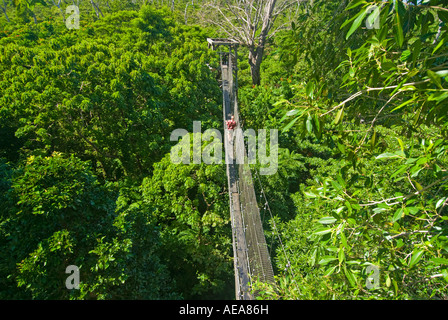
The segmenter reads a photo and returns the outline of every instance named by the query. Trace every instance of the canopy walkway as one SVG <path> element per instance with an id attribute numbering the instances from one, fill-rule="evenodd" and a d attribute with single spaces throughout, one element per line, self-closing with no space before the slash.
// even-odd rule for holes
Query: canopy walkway
<path id="1" fill-rule="evenodd" d="M 236 300 L 251 300 L 255 298 L 251 293 L 251 281 L 258 279 L 264 282 L 274 282 L 274 274 L 265 238 L 251 172 L 247 159 L 247 154 L 244 142 L 244 137 L 241 125 L 241 120 L 238 110 L 238 72 L 237 55 L 238 43 L 229 39 L 208 39 L 209 46 L 215 50 L 219 48 L 222 80 L 224 133 L 225 156 L 227 169 L 230 213 L 232 224 Z M 238 126 L 231 132 L 227 131 L 226 123 L 233 116 Z"/>

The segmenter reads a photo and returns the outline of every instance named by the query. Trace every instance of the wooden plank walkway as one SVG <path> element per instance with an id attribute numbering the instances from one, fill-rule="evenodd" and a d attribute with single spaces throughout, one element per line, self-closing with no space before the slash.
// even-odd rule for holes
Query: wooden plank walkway
<path id="1" fill-rule="evenodd" d="M 226 47 L 229 51 L 220 51 L 222 84 L 223 100 L 223 116 L 225 159 L 228 181 L 230 213 L 232 225 L 236 300 L 253 300 L 255 296 L 251 295 L 251 278 L 258 279 L 265 282 L 274 282 L 274 276 L 270 257 L 265 239 L 261 218 L 253 183 L 250 167 L 247 161 L 247 155 L 244 142 L 244 137 L 240 122 L 238 109 L 237 44 L 227 39 L 208 39 L 209 45 L 214 49 L 220 46 Z M 235 130 L 229 132 L 225 123 L 233 117 L 237 124 Z"/>
<path id="2" fill-rule="evenodd" d="M 244 226 L 242 218 L 240 200 L 237 183 L 238 179 L 238 173 L 234 150 L 233 136 L 229 137 L 231 132 L 224 130 L 225 155 L 227 171 L 230 207 L 232 226 L 234 260 L 236 296 L 236 300 L 250 300 L 254 298 L 250 295 L 250 283 L 247 247 Z M 231 119 L 231 117 L 234 113 L 235 96 L 233 78 L 233 70 L 231 61 L 229 58 L 229 65 L 222 65 L 223 114 L 224 124 L 226 130 L 226 121 Z"/>

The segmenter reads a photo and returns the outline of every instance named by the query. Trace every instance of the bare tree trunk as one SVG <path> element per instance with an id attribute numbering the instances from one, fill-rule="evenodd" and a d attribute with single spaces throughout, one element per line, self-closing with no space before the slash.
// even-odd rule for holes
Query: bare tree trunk
<path id="1" fill-rule="evenodd" d="M 251 72 L 253 85 L 259 85 L 261 80 L 261 74 L 260 69 L 266 44 L 271 37 L 278 31 L 290 25 L 289 21 L 274 28 L 274 23 L 277 17 L 281 15 L 285 16 L 290 10 L 300 3 L 309 0 L 211 0 L 205 7 L 204 21 L 216 25 L 226 34 L 231 38 L 236 40 L 249 49 L 249 61 Z"/>
<path id="2" fill-rule="evenodd" d="M 249 45 L 249 63 L 251 70 L 252 81 L 253 85 L 260 85 L 261 79 L 261 65 L 263 58 L 266 42 L 267 42 L 268 34 L 272 27 L 272 16 L 274 8 L 276 4 L 277 0 L 267 0 L 265 11 L 262 17 L 262 25 L 258 43 L 256 44 L 254 43 Z M 251 29 L 254 28 L 250 25 Z"/>
<path id="3" fill-rule="evenodd" d="M 5 9 L 2 7 L 2 11 L 4 12 L 7 22 L 10 22 L 10 20 L 7 14 Z"/>
<path id="4" fill-rule="evenodd" d="M 185 23 L 186 25 L 188 21 L 187 12 L 188 8 L 190 5 L 194 7 L 194 0 L 192 0 L 191 3 L 192 4 L 188 3 L 186 4 L 184 16 L 185 18 Z"/>
<path id="5" fill-rule="evenodd" d="M 438 31 L 434 40 L 432 44 L 433 44 L 433 45 L 437 43 L 441 34 L 443 22 L 440 18 L 439 21 L 439 26 Z"/>
<path id="6" fill-rule="evenodd" d="M 2 7 L 1 7 L 3 12 L 4 12 L 7 22 L 10 22 L 10 20 L 6 12 L 6 10 Z"/>
<path id="7" fill-rule="evenodd" d="M 249 63 L 251 72 L 252 82 L 253 85 L 260 85 L 261 81 L 261 69 L 262 57 L 264 52 L 264 48 L 260 47 L 256 48 L 252 47 L 253 48 L 249 48 Z"/>
<path id="8" fill-rule="evenodd" d="M 61 0 L 59 0 L 57 4 L 56 3 L 54 0 L 52 0 L 53 4 L 58 8 L 61 13 L 63 20 L 64 24 L 65 22 L 65 14 L 63 10 L 62 10 L 60 6 Z"/>
<path id="9" fill-rule="evenodd" d="M 98 5 L 92 0 L 90 0 L 90 2 L 95 11 L 96 14 L 99 19 L 100 17 L 99 15 L 100 13 L 103 18 L 104 16 Z"/>
<path id="10" fill-rule="evenodd" d="M 7 22 L 10 22 L 10 20 L 8 16 L 6 11 L 7 7 L 7 5 L 5 1 L 6 0 L 3 0 L 4 7 L 2 6 L 0 6 L 0 7 L 4 13 L 6 18 Z"/>

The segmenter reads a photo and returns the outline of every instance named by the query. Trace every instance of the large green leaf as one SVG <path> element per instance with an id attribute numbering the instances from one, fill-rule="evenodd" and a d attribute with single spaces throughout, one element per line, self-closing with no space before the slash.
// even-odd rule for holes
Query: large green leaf
<path id="1" fill-rule="evenodd" d="M 349 269 L 344 265 L 343 269 L 347 279 L 352 287 L 355 287 L 356 285 L 356 279 L 354 275 L 351 271 L 350 269 Z"/>
<path id="2" fill-rule="evenodd" d="M 324 217 L 320 219 L 319 218 L 318 222 L 325 225 L 330 224 L 332 224 L 336 222 L 338 220 L 333 217 Z"/>
<path id="3" fill-rule="evenodd" d="M 395 8 L 395 28 L 396 30 L 395 37 L 400 48 L 403 46 L 404 41 L 404 37 L 402 21 L 401 16 L 400 4 L 402 5 L 401 1 L 400 0 L 396 0 L 395 3 L 396 3 Z"/>
<path id="4" fill-rule="evenodd" d="M 435 72 L 436 74 L 437 75 L 441 77 L 447 77 L 448 75 L 448 70 L 442 70 Z"/>
<path id="5" fill-rule="evenodd" d="M 368 3 L 364 0 L 352 0 L 354 1 L 350 2 L 346 9 L 347 10 L 353 9 L 354 8 L 360 5 Z"/>
<path id="6" fill-rule="evenodd" d="M 417 264 L 421 259 L 424 252 L 424 250 L 416 250 L 418 249 L 414 250 L 412 255 L 409 261 L 409 267 L 411 268 Z"/>
<path id="7" fill-rule="evenodd" d="M 288 117 L 293 116 L 299 113 L 300 110 L 298 109 L 295 109 L 288 111 L 286 115 Z"/>
<path id="8" fill-rule="evenodd" d="M 315 86 L 314 81 L 309 81 L 306 86 L 306 95 L 311 99 L 315 98 L 314 97 L 314 92 Z"/>
<path id="9" fill-rule="evenodd" d="M 374 25 L 376 20 L 380 18 L 379 17 L 381 13 L 381 9 L 380 7 L 376 7 L 367 18 L 367 20 L 369 23 L 369 24 L 373 26 Z"/>
<path id="10" fill-rule="evenodd" d="M 335 269 L 336 271 L 337 266 L 334 266 L 329 268 L 324 272 L 323 276 L 326 277 L 324 276 L 329 276 L 334 273 Z"/>
<path id="11" fill-rule="evenodd" d="M 282 132 L 285 132 L 289 130 L 300 118 L 301 117 L 297 117 L 291 121 L 283 128 Z"/>
<path id="12" fill-rule="evenodd" d="M 433 54 L 437 52 L 436 51 L 442 47 L 445 41 L 445 39 L 441 39 L 437 45 L 433 50 L 432 54 L 435 55 Z"/>
<path id="13" fill-rule="evenodd" d="M 402 208 L 398 208 L 400 209 L 397 209 L 392 219 L 392 222 L 395 222 L 399 220 L 403 217 L 404 211 L 404 209 Z"/>
<path id="14" fill-rule="evenodd" d="M 413 102 L 417 99 L 417 96 L 415 96 L 410 99 L 404 102 L 392 110 L 391 112 L 397 111 L 398 110 Z"/>
<path id="15" fill-rule="evenodd" d="M 432 81 L 435 84 L 441 89 L 443 90 L 443 87 L 441 85 L 441 81 L 440 76 L 433 71 L 432 70 L 428 70 L 427 73 L 428 76 Z"/>
<path id="16" fill-rule="evenodd" d="M 344 112 L 344 107 L 342 107 L 337 113 L 334 122 L 336 125 L 340 123 L 342 121 Z"/>
<path id="17" fill-rule="evenodd" d="M 318 263 L 321 265 L 325 265 L 329 263 L 330 262 L 337 260 L 337 258 L 335 257 L 329 256 L 325 256 L 320 259 Z"/>
<path id="18" fill-rule="evenodd" d="M 332 232 L 334 230 L 331 228 L 320 228 L 318 229 L 312 234 L 317 235 L 324 235 Z"/>
<path id="19" fill-rule="evenodd" d="M 448 259 L 444 258 L 431 258 L 429 261 L 439 265 L 448 265 Z"/>
<path id="20" fill-rule="evenodd" d="M 382 159 L 399 158 L 405 158 L 406 156 L 404 152 L 400 150 L 401 151 L 393 152 L 394 153 L 388 152 L 381 154 L 374 159 Z"/>
<path id="21" fill-rule="evenodd" d="M 340 250 L 339 248 L 338 256 L 338 260 L 340 264 L 344 261 L 345 261 L 345 256 L 344 247 L 341 246 Z"/>
<path id="22" fill-rule="evenodd" d="M 346 36 L 346 40 L 357 30 L 364 21 L 365 18 L 368 12 L 369 8 L 365 8 L 360 12 L 358 14 Z"/>
<path id="23" fill-rule="evenodd" d="M 313 120 L 311 115 L 308 115 L 306 122 L 306 128 L 309 134 L 310 132 L 310 135 L 313 131 Z"/>

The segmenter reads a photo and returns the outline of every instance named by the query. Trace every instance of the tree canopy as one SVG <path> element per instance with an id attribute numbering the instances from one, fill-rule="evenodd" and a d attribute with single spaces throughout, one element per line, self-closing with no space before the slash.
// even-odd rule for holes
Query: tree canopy
<path id="1" fill-rule="evenodd" d="M 446 299 L 448 295 L 448 83 L 448 4 L 445 0 L 243 1 L 80 1 L 66 2 L 0 0 L 0 223 L 0 299 L 234 299 L 233 252 L 226 170 L 223 164 L 175 164 L 170 160 L 171 134 L 175 128 L 193 132 L 193 121 L 201 121 L 202 129 L 222 129 L 222 96 L 219 79 L 219 55 L 207 47 L 207 38 L 234 37 L 241 43 L 238 61 L 238 99 L 243 128 L 280 130 L 278 172 L 271 176 L 258 176 L 259 164 L 252 164 L 253 179 L 276 281 L 268 285 L 251 278 L 251 289 L 261 299 Z M 77 266 L 81 278 L 78 290 L 65 287 L 68 266 Z M 66 27 L 68 4 L 79 6 L 79 29 Z"/>

